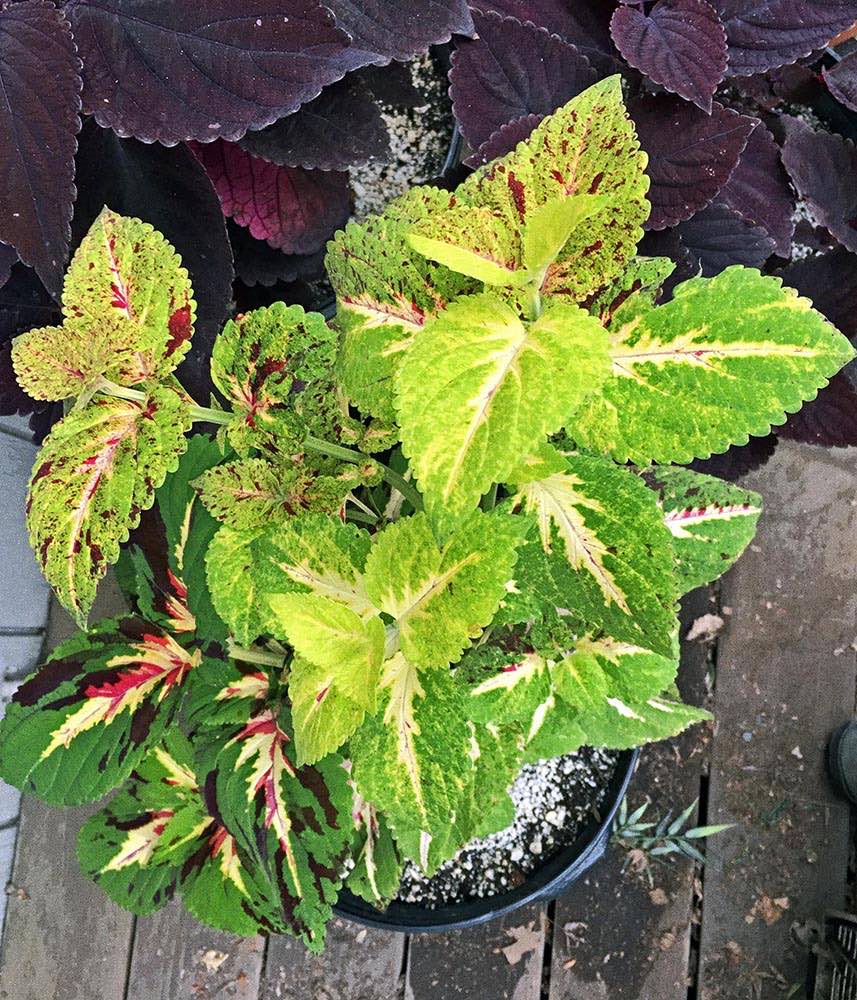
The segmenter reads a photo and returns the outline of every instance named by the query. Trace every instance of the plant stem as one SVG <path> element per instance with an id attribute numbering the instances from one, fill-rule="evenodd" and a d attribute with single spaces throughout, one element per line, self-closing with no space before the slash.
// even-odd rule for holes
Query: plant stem
<path id="1" fill-rule="evenodd" d="M 357 451 L 316 438 L 308 435 L 304 440 L 304 448 L 353 464 L 361 464 L 367 461 L 368 456 Z M 411 503 L 415 510 L 423 510 L 422 498 L 412 483 L 387 466 L 377 462 L 380 468 L 382 476 L 387 483 L 399 491 Z"/>
<path id="2" fill-rule="evenodd" d="M 106 379 L 102 379 L 99 385 L 99 391 L 105 394 L 116 398 L 139 402 L 146 400 L 146 394 L 141 391 L 125 387 Z M 194 421 L 202 421 L 226 426 L 233 419 L 231 414 L 205 407 L 192 403 L 190 407 L 190 415 Z"/>
<path id="3" fill-rule="evenodd" d="M 231 639 L 227 641 L 228 653 L 231 658 L 241 662 L 256 664 L 274 667 L 284 666 L 285 656 L 264 650 L 257 647 L 244 647 L 237 644 Z"/>
<path id="4" fill-rule="evenodd" d="M 542 310 L 541 295 L 541 278 L 535 282 L 525 287 L 523 291 L 527 298 L 526 303 L 526 309 L 529 320 L 534 322 L 540 318 Z"/>

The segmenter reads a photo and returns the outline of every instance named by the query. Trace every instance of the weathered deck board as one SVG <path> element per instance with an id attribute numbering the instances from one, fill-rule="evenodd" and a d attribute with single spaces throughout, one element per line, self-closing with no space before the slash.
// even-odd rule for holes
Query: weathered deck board
<path id="1" fill-rule="evenodd" d="M 611 846 L 606 856 L 587 877 L 556 903 L 549 1000 L 675 1000 L 686 995 L 694 876 L 694 864 L 685 858 L 650 866 L 653 883 L 650 887 L 645 875 L 622 870 L 627 856 L 622 848 Z M 700 777 L 708 740 L 708 727 L 698 726 L 677 739 L 645 749 L 628 797 L 632 810 L 650 798 L 650 819 L 659 818 L 670 809 L 676 815 L 699 795 Z M 685 700 L 704 705 L 707 653 L 703 645 L 683 643 L 680 687 Z M 685 635 L 689 624 L 701 615 L 713 610 L 706 590 L 689 594 L 683 603 L 681 635 Z"/>
<path id="2" fill-rule="evenodd" d="M 211 1000 L 228 997 L 237 1000 L 256 1000 L 259 994 L 265 942 L 263 938 L 242 938 L 218 932 L 199 925 L 177 901 L 150 917 L 137 921 L 127 988 L 127 1000 Z"/>
<path id="3" fill-rule="evenodd" d="M 501 919 L 469 929 L 442 934 L 423 935 L 411 938 L 405 989 L 405 1000 L 533 1000 L 539 1000 L 546 933 L 546 906 L 531 904 Z"/>
<path id="4" fill-rule="evenodd" d="M 719 646 L 716 692 L 718 725 L 713 742 L 709 822 L 736 822 L 738 828 L 712 840 L 708 849 L 702 934 L 703 996 L 708 1000 L 757 1000 L 783 996 L 776 975 L 789 984 L 803 980 L 806 958 L 789 943 L 790 924 L 842 906 L 847 857 L 848 808 L 831 794 L 824 772 L 824 744 L 830 731 L 853 712 L 855 701 L 855 641 L 857 623 L 857 451 L 828 452 L 783 441 L 770 464 L 746 480 L 766 496 L 766 510 L 756 544 L 723 583 L 723 602 L 733 608 L 730 627 Z"/>
<path id="5" fill-rule="evenodd" d="M 269 941 L 260 1000 L 399 1000 L 401 993 L 400 983 L 405 945 L 404 935 L 365 928 L 357 924 L 337 918 L 329 924 L 326 949 L 323 955 L 312 955 L 300 942 L 285 936 L 272 937 Z"/>

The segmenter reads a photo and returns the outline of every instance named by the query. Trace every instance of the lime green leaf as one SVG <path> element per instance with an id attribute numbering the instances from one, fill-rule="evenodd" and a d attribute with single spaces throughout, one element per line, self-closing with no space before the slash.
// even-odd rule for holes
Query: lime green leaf
<path id="1" fill-rule="evenodd" d="M 263 533 L 239 532 L 222 526 L 210 544 L 206 556 L 206 577 L 213 604 L 219 617 L 225 622 L 239 643 L 249 645 L 265 633 L 271 634 L 271 625 L 274 617 L 265 592 L 258 583 L 258 567 L 268 555 L 268 537 Z"/>
<path id="2" fill-rule="evenodd" d="M 644 478 L 660 495 L 664 521 L 671 534 L 676 559 L 679 588 L 684 593 L 717 579 L 735 562 L 753 539 L 762 509 L 762 499 L 757 493 L 718 479 L 684 469 L 657 467 L 644 471 Z"/>
<path id="3" fill-rule="evenodd" d="M 0 775 L 10 783 L 53 804 L 75 804 L 95 800 L 123 781 L 142 759 L 148 749 L 159 740 L 173 718 L 187 677 L 202 664 L 201 652 L 184 649 L 172 637 L 136 618 L 109 623 L 58 647 L 51 659 L 19 688 L 0 726 Z"/>
<path id="4" fill-rule="evenodd" d="M 209 770 L 201 784 L 214 792 L 218 812 L 270 897 L 278 901 L 278 921 L 291 933 L 298 935 L 315 951 L 323 947 L 324 929 L 341 882 L 340 874 L 353 832 L 351 813 L 353 798 L 342 759 L 332 755 L 312 766 L 297 766 L 287 712 L 265 711 L 251 718 L 243 728 L 225 730 L 211 749 Z"/>
<path id="5" fill-rule="evenodd" d="M 678 665 L 678 658 L 675 648 L 671 656 L 662 656 L 645 649 L 607 637 L 596 639 L 585 639 L 578 642 L 575 652 L 554 670 L 554 679 L 556 690 L 573 705 L 574 701 L 569 695 L 571 690 L 560 679 L 565 668 L 582 661 L 590 661 L 588 668 L 593 675 L 595 670 L 591 661 L 595 661 L 604 677 L 609 693 L 630 702 L 641 702 L 652 696 L 659 696 L 671 688 L 675 681 Z"/>
<path id="6" fill-rule="evenodd" d="M 549 201 L 532 210 L 526 218 L 523 240 L 523 263 L 530 274 L 538 276 L 540 283 L 547 268 L 555 261 L 577 227 L 583 222 L 599 212 L 609 203 L 605 196 L 585 194 L 578 194 Z"/>
<path id="7" fill-rule="evenodd" d="M 27 392 L 39 399 L 65 399 L 90 392 L 100 376 L 128 385 L 165 377 L 177 367 L 190 347 L 196 308 L 189 278 L 172 246 L 146 222 L 119 216 L 105 208 L 77 249 L 66 276 L 63 297 L 64 326 L 31 331 L 15 341 L 14 362 L 18 379 Z"/>
<path id="8" fill-rule="evenodd" d="M 447 669 L 421 672 L 400 653 L 386 662 L 382 678 L 382 694 L 378 714 L 365 720 L 349 742 L 355 784 L 360 795 L 372 802 L 384 813 L 403 854 L 431 872 L 447 857 L 450 818 L 462 796 L 473 764 L 470 755 L 470 732 L 465 719 L 460 692 Z"/>
<path id="9" fill-rule="evenodd" d="M 152 505 L 155 491 L 174 468 L 186 446 L 185 433 L 191 426 L 188 405 L 174 389 L 154 387 L 144 402 L 99 398 L 84 409 L 70 412 L 51 432 L 38 455 L 30 483 L 28 522 L 31 542 L 44 573 L 63 605 L 83 624 L 94 599 L 99 580 L 119 556 L 119 547 L 139 521 L 141 512 Z"/>
<path id="10" fill-rule="evenodd" d="M 585 397 L 598 389 L 608 371 L 606 332 L 594 318 L 574 306 L 555 303 L 533 324 L 522 322 L 509 307 L 488 294 L 460 299 L 425 329 L 407 353 L 398 375 L 397 396 L 404 451 L 410 458 L 429 510 L 466 513 L 494 483 L 505 479 L 518 462 L 548 434 L 558 430 Z"/>
<path id="11" fill-rule="evenodd" d="M 227 429 L 230 444 L 243 456 L 253 447 L 270 447 L 271 443 L 284 452 L 290 448 L 299 451 L 306 434 L 328 435 L 332 426 L 335 410 L 334 377 L 337 337 L 320 314 L 304 312 L 302 307 L 278 302 L 269 307 L 253 311 L 227 323 L 214 345 L 211 363 L 212 380 L 229 402 L 236 416 Z"/>
<path id="12" fill-rule="evenodd" d="M 586 306 L 591 313 L 599 318 L 606 327 L 622 323 L 625 318 L 654 305 L 663 284 L 676 268 L 675 262 L 668 258 L 634 257 L 619 274 L 614 276 L 587 301 Z"/>
<path id="13" fill-rule="evenodd" d="M 272 595 L 269 600 L 281 630 L 299 655 L 320 667 L 332 672 L 336 689 L 363 708 L 375 711 L 379 671 L 384 654 L 385 628 L 378 615 L 363 619 L 345 605 L 315 594 L 287 593 Z"/>
<path id="14" fill-rule="evenodd" d="M 521 486 L 513 501 L 537 522 L 542 553 L 533 552 L 530 546 L 522 550 L 516 577 L 518 589 L 527 592 L 531 587 L 584 621 L 616 637 L 667 654 L 671 653 L 675 623 L 674 605 L 678 595 L 670 537 L 654 494 L 629 470 L 619 468 L 605 458 L 573 454 L 565 457 L 566 470 Z"/>
<path id="15" fill-rule="evenodd" d="M 529 723 L 537 707 L 547 698 L 551 688 L 550 673 L 547 659 L 535 653 L 523 653 L 516 658 L 496 648 L 478 647 L 467 654 L 456 672 L 456 680 L 464 686 L 465 708 L 469 718 L 484 723 L 506 723 L 514 721 Z"/>
<path id="16" fill-rule="evenodd" d="M 688 462 L 748 441 L 750 435 L 763 435 L 813 396 L 855 353 L 849 342 L 801 297 L 774 277 L 764 277 L 751 268 L 731 267 L 712 279 L 694 278 L 677 287 L 672 302 L 636 313 L 629 321 L 611 330 L 612 374 L 596 396 L 567 423 L 568 434 L 583 448 L 611 454 L 618 462 Z"/>
<path id="17" fill-rule="evenodd" d="M 370 803 L 357 796 L 355 807 L 356 836 L 352 854 L 355 864 L 346 881 L 346 887 L 353 893 L 369 902 L 383 907 L 395 897 L 399 889 L 403 867 L 395 842 L 382 814 Z"/>
<path id="18" fill-rule="evenodd" d="M 484 837 L 510 824 L 495 825 L 499 819 L 506 819 L 511 801 L 507 792 L 521 768 L 524 742 L 521 728 L 518 724 L 478 726 L 470 723 L 472 768 L 470 779 L 455 813 L 453 834 L 449 849 L 451 853 L 463 846 L 475 837 Z"/>
<path id="19" fill-rule="evenodd" d="M 365 588 L 375 606 L 395 620 L 401 648 L 409 661 L 419 667 L 443 667 L 459 658 L 471 639 L 476 638 L 491 620 L 504 594 L 512 573 L 519 534 L 515 519 L 474 512 L 442 546 L 436 542 L 426 514 L 418 514 L 395 523 L 376 535 L 366 563 Z"/>
<path id="20" fill-rule="evenodd" d="M 352 734 L 364 719 L 366 710 L 365 700 L 360 704 L 343 693 L 354 685 L 354 679 L 349 677 L 347 668 L 339 664 L 319 666 L 301 657 L 296 657 L 291 664 L 289 679 L 289 691 L 295 735 L 297 764 L 314 763 L 338 749 Z M 374 671 L 372 696 L 373 700 L 377 692 L 377 670 Z"/>
<path id="21" fill-rule="evenodd" d="M 526 733 L 526 745 L 524 763 L 531 763 L 573 753 L 589 742 L 588 736 L 579 724 L 579 713 L 556 694 L 552 693 L 536 708 Z M 592 745 L 599 745 L 593 741 Z"/>
<path id="22" fill-rule="evenodd" d="M 362 223 L 351 223 L 328 245 L 327 274 L 337 296 L 337 326 L 343 334 L 339 364 L 340 380 L 347 394 L 362 412 L 394 422 L 393 377 L 400 357 L 410 340 L 436 314 L 444 310 L 450 301 L 474 288 L 473 281 L 413 253 L 406 239 L 413 224 L 449 208 L 453 200 L 452 193 L 420 186 L 392 202 L 382 216 L 371 218 Z"/>
<path id="23" fill-rule="evenodd" d="M 595 293 L 611 275 L 618 274 L 634 255 L 642 234 L 642 225 L 649 215 L 645 154 L 641 152 L 634 130 L 623 106 L 620 79 L 617 75 L 595 84 L 546 119 L 512 153 L 477 170 L 456 192 L 457 203 L 489 209 L 508 230 L 519 233 L 540 207 L 559 198 L 581 195 L 604 197 L 606 206 L 574 230 L 558 257 L 548 268 L 542 284 L 543 291 L 580 303 Z"/>

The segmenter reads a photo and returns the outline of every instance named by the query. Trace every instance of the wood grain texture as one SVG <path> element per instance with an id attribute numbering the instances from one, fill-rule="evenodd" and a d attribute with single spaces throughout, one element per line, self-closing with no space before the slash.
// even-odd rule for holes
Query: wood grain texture
<path id="1" fill-rule="evenodd" d="M 675 1000 L 686 995 L 694 889 L 694 863 L 683 857 L 666 864 L 651 863 L 647 869 L 635 873 L 625 849 L 611 845 L 605 858 L 588 875 L 556 903 L 549 1000 Z M 630 810 L 650 799 L 648 819 L 658 819 L 671 810 L 674 816 L 697 798 L 711 727 L 698 725 L 678 738 L 646 748 L 628 794 Z M 695 643 L 683 643 L 679 684 L 684 700 L 700 705 L 706 704 L 707 647 Z M 691 621 L 714 610 L 706 589 L 691 593 L 683 602 L 681 635 L 686 635 Z"/>
<path id="2" fill-rule="evenodd" d="M 848 809 L 830 790 L 823 763 L 827 734 L 854 712 L 856 675 L 854 642 L 857 635 L 857 453 L 854 449 L 827 451 L 783 440 L 768 466 L 746 478 L 746 484 L 764 494 L 766 509 L 755 544 L 723 582 L 723 603 L 732 608 L 729 627 L 720 642 L 716 683 L 717 727 L 713 743 L 709 822 L 735 822 L 737 828 L 713 840 L 708 848 L 702 933 L 702 996 L 707 1000 L 769 1000 L 803 979 L 806 956 L 790 942 L 790 924 L 842 907 L 848 847 Z"/>
<path id="3" fill-rule="evenodd" d="M 264 954 L 264 940 L 260 937 L 241 938 L 207 928 L 196 922 L 177 900 L 154 915 L 137 921 L 127 991 L 127 1000 L 210 1000 L 227 997 L 233 1000 L 256 1000 L 259 992 Z"/>
<path id="4" fill-rule="evenodd" d="M 262 1000 L 400 1000 L 400 980 L 405 944 L 405 935 L 366 928 L 351 922 L 336 918 L 329 924 L 326 948 L 323 955 L 313 955 L 297 940 L 284 936 L 272 937 L 269 942 L 261 995 Z"/>
<path id="5" fill-rule="evenodd" d="M 404 1000 L 504 1000 L 539 1000 L 546 933 L 546 906 L 539 904 L 531 904 L 501 919 L 470 929 L 442 934 L 426 934 L 411 938 Z"/>

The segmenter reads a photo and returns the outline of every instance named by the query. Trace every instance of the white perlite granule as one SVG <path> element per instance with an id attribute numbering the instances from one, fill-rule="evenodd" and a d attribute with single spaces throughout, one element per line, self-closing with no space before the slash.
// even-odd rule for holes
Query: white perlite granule
<path id="1" fill-rule="evenodd" d="M 585 748 L 577 753 L 524 767 L 510 790 L 516 813 L 515 822 L 502 831 L 466 845 L 429 880 L 413 863 L 406 864 L 398 899 L 430 908 L 471 898 L 497 895 L 515 888 L 523 882 L 527 875 L 574 841 L 587 821 L 597 815 L 617 759 L 617 753 Z"/>
<path id="2" fill-rule="evenodd" d="M 436 178 L 441 172 L 451 143 L 453 124 L 451 103 L 447 92 L 448 81 L 430 53 L 409 63 L 414 86 L 425 97 L 426 103 L 416 108 L 382 110 L 382 115 L 390 133 L 391 152 L 388 163 L 371 163 L 366 166 L 350 168 L 349 173 L 354 199 L 354 218 L 360 220 L 371 214 L 380 214 L 389 202 L 413 187 Z"/>

